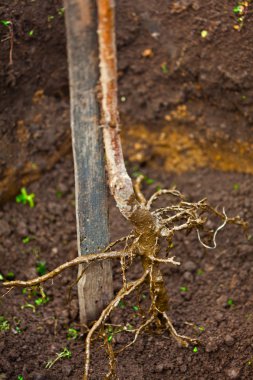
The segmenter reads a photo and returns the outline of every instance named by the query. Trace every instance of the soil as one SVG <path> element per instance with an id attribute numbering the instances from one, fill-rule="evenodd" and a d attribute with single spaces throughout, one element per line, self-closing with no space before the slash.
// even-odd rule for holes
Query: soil
<path id="1" fill-rule="evenodd" d="M 250 42 L 253 37 L 251 3 L 240 32 L 233 27 L 238 24 L 233 9 L 237 2 L 210 0 L 204 3 L 194 0 L 164 1 L 122 0 L 117 7 L 120 112 L 124 127 L 124 150 L 130 175 L 140 171 L 156 182 L 145 187 L 145 194 L 150 195 L 158 186 L 167 187 L 175 184 L 191 201 L 207 197 L 213 205 L 224 206 L 229 216 L 238 214 L 252 225 L 253 217 L 252 202 L 253 86 L 251 65 L 253 52 Z M 8 29 L 0 24 L 1 44 L 0 77 L 1 109 L 0 124 L 0 238 L 0 273 L 5 277 L 12 271 L 16 278 L 29 279 L 35 276 L 37 263 L 45 260 L 47 271 L 77 255 L 76 242 L 74 181 L 69 122 L 69 99 L 64 21 L 62 2 L 58 0 L 44 1 L 2 1 L 0 3 L 0 20 L 12 20 L 14 35 L 13 66 L 9 67 L 9 48 Z M 170 300 L 170 315 L 178 332 L 199 337 L 200 343 L 197 350 L 180 348 L 169 335 L 142 334 L 133 347 L 118 357 L 118 374 L 120 379 L 253 379 L 253 232 L 250 226 L 248 239 L 238 227 L 228 226 L 218 234 L 218 247 L 214 250 L 207 250 L 201 246 L 195 234 L 175 236 L 174 254 L 182 263 L 180 267 L 163 267 Z M 74 284 L 70 298 L 68 290 L 76 278 L 76 270 L 70 270 L 44 287 L 49 303 L 32 308 L 38 296 L 15 290 L 0 298 L 0 313 L 9 323 L 9 330 L 0 332 L 0 380 L 16 380 L 20 374 L 27 380 L 81 379 L 83 373 L 84 351 L 84 336 L 80 331 L 76 288 Z M 137 304 L 135 297 L 126 300 L 125 307 L 119 308 L 112 318 L 113 323 L 133 324 L 138 320 L 132 307 Z M 127 234 L 130 229 L 110 200 L 111 240 Z M 101 349 L 94 349 L 91 379 L 102 379 L 107 369 L 106 357 Z M 24 184 L 29 192 L 35 194 L 35 208 L 15 203 L 15 196 Z M 45 364 L 66 347 L 72 352 L 72 358 L 59 360 L 51 369 L 45 369 Z M 116 293 L 121 283 L 119 266 L 114 265 L 114 285 Z M 79 333 L 78 339 L 67 339 L 68 328 L 76 328 Z M 117 335 L 113 341 L 117 348 L 129 338 Z M 130 275 L 135 278 L 141 269 L 136 265 Z M 201 37 L 202 30 L 207 31 L 207 37 Z M 29 235 L 30 241 L 23 240 Z"/>

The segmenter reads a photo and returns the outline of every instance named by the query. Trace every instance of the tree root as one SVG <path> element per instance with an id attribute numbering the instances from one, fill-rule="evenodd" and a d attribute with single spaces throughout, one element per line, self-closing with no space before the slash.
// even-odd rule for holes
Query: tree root
<path id="1" fill-rule="evenodd" d="M 162 273 L 159 267 L 161 263 L 166 264 L 181 265 L 174 257 L 161 258 L 161 240 L 165 238 L 168 242 L 168 248 L 172 247 L 172 240 L 175 233 L 184 230 L 188 232 L 195 229 L 201 244 L 207 246 L 201 239 L 199 230 L 204 228 L 209 213 L 213 214 L 223 220 L 223 224 L 212 233 L 212 242 L 216 245 L 215 238 L 219 230 L 227 223 L 234 223 L 246 228 L 247 224 L 239 217 L 228 218 L 224 211 L 220 212 L 210 206 L 205 199 L 195 203 L 186 202 L 182 194 L 175 189 L 158 191 L 147 201 L 141 191 L 140 187 L 142 179 L 139 179 L 135 187 L 135 193 L 142 205 L 134 215 L 132 221 L 134 228 L 131 234 L 109 244 L 103 252 L 78 257 L 58 267 L 52 271 L 42 276 L 29 281 L 21 281 L 17 280 L 3 283 L 3 287 L 31 287 L 39 285 L 48 280 L 52 279 L 66 269 L 82 264 L 111 259 L 119 259 L 122 271 L 122 287 L 113 299 L 103 311 L 87 332 L 85 346 L 85 367 L 84 380 L 88 380 L 90 370 L 91 346 L 93 341 L 101 338 L 109 359 L 109 371 L 106 376 L 107 379 L 116 379 L 116 359 L 119 354 L 133 345 L 143 331 L 155 328 L 159 331 L 169 331 L 172 337 L 183 347 L 187 347 L 191 344 L 199 344 L 197 339 L 178 334 L 173 325 L 167 313 L 168 305 L 167 294 Z M 134 292 L 139 291 L 144 283 L 149 286 L 150 306 L 140 326 L 132 330 L 134 337 L 130 342 L 118 349 L 114 349 L 112 340 L 106 333 L 107 320 L 122 300 Z M 143 272 L 139 278 L 133 281 L 127 281 L 128 269 L 137 257 L 141 258 L 143 266 Z M 163 195 L 170 196 L 177 200 L 176 204 L 150 211 L 153 204 L 158 197 Z M 126 242 L 124 248 L 118 251 L 110 251 L 115 245 Z M 118 332 L 129 330 L 124 326 L 120 326 Z"/>

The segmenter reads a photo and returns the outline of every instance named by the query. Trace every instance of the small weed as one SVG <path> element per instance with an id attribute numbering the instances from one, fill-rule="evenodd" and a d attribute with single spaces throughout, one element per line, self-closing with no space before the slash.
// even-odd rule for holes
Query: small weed
<path id="1" fill-rule="evenodd" d="M 227 305 L 230 307 L 234 306 L 234 302 L 233 299 L 229 298 L 227 301 Z"/>
<path id="2" fill-rule="evenodd" d="M 188 287 L 184 286 L 180 287 L 180 292 L 184 293 L 187 292 L 188 292 Z"/>
<path id="3" fill-rule="evenodd" d="M 4 281 L 4 278 L 2 274 L 0 272 L 0 281 Z"/>
<path id="4" fill-rule="evenodd" d="M 203 326 L 200 326 L 198 327 L 199 331 L 203 332 L 205 329 Z"/>
<path id="5" fill-rule="evenodd" d="M 47 297 L 40 297 L 36 299 L 35 298 L 35 302 L 34 300 L 36 306 L 38 306 L 48 303 L 50 299 L 48 298 L 50 297 L 45 296 Z"/>
<path id="6" fill-rule="evenodd" d="M 72 328 L 69 328 L 67 332 L 67 339 L 70 340 L 74 340 L 78 339 L 79 335 L 79 333 L 76 329 Z"/>
<path id="7" fill-rule="evenodd" d="M 8 321 L 3 317 L 5 316 L 0 316 L 0 331 L 8 331 L 10 329 L 10 325 Z"/>
<path id="8" fill-rule="evenodd" d="M 161 69 L 163 73 L 163 74 L 167 74 L 168 72 L 168 67 L 166 62 L 165 62 L 161 64 Z"/>
<path id="9" fill-rule="evenodd" d="M 24 377 L 22 375 L 18 375 L 17 380 L 24 380 Z"/>
<path id="10" fill-rule="evenodd" d="M 134 306 L 132 307 L 135 312 L 139 311 L 139 307 L 138 306 Z"/>
<path id="11" fill-rule="evenodd" d="M 52 360 L 49 360 L 46 365 L 45 368 L 50 369 L 58 360 L 63 359 L 65 358 L 70 359 L 72 355 L 70 350 L 67 350 L 69 349 L 65 347 L 61 352 L 56 354 L 56 358 Z"/>
<path id="12" fill-rule="evenodd" d="M 28 33 L 29 36 L 32 37 L 34 36 L 34 30 L 30 30 Z"/>
<path id="13" fill-rule="evenodd" d="M 0 23 L 6 27 L 8 27 L 12 25 L 12 22 L 8 20 L 0 20 Z"/>
<path id="14" fill-rule="evenodd" d="M 45 261 L 38 261 L 36 265 L 36 272 L 37 272 L 39 276 L 41 276 L 45 274 L 47 272 L 46 263 Z"/>
<path id="15" fill-rule="evenodd" d="M 9 35 L 4 39 L 1 41 L 8 40 L 9 38 L 10 42 L 9 61 L 9 65 L 12 66 L 13 64 L 13 52 L 14 40 L 13 25 L 11 21 L 9 20 L 0 20 L 0 24 L 1 24 L 9 30 Z"/>
<path id="16" fill-rule="evenodd" d="M 14 278 L 15 280 L 15 276 L 14 272 L 11 271 L 6 274 L 6 279 L 9 281 L 13 280 Z"/>
<path id="17" fill-rule="evenodd" d="M 23 238 L 22 241 L 24 244 L 28 244 L 30 241 L 31 240 L 29 236 L 27 236 Z"/>
<path id="18" fill-rule="evenodd" d="M 198 353 L 198 347 L 196 345 L 193 349 L 194 354 L 195 353 Z"/>
<path id="19" fill-rule="evenodd" d="M 35 194 L 34 193 L 28 194 L 26 188 L 22 187 L 24 188 L 21 188 L 21 192 L 20 194 L 16 196 L 16 202 L 19 203 L 26 204 L 28 203 L 31 209 L 32 208 L 33 208 L 35 204 L 34 203 Z"/>
<path id="20" fill-rule="evenodd" d="M 16 334 L 21 334 L 22 332 L 22 331 L 19 326 L 15 326 L 14 331 Z"/>
<path id="21" fill-rule="evenodd" d="M 244 24 L 245 19 L 248 12 L 248 9 L 251 2 L 251 0 L 247 1 L 238 1 L 236 6 L 233 8 L 233 12 L 236 18 L 236 24 L 234 25 L 234 29 L 238 31 L 240 31 L 242 28 Z"/>

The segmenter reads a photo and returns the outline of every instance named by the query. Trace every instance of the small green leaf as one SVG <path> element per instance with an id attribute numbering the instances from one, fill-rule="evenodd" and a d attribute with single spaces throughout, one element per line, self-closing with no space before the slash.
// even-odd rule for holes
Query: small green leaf
<path id="1" fill-rule="evenodd" d="M 155 181 L 154 179 L 149 178 L 145 178 L 145 182 L 149 185 L 153 184 Z"/>
<path id="2" fill-rule="evenodd" d="M 180 291 L 183 293 L 188 292 L 188 287 L 180 287 Z"/>
<path id="3" fill-rule="evenodd" d="M 196 353 L 198 352 L 198 347 L 196 345 L 193 349 L 193 352 Z"/>
<path id="4" fill-rule="evenodd" d="M 0 281 L 4 281 L 4 278 L 2 274 L 0 272 Z"/>
<path id="5" fill-rule="evenodd" d="M 28 244 L 30 241 L 31 240 L 29 236 L 27 236 L 23 238 L 22 241 L 24 244 Z"/>
<path id="6" fill-rule="evenodd" d="M 48 22 L 52 21 L 54 18 L 54 16 L 50 15 L 48 15 L 48 19 L 47 17 Z"/>
<path id="7" fill-rule="evenodd" d="M 205 329 L 203 326 L 199 326 L 198 328 L 202 333 Z"/>
<path id="8" fill-rule="evenodd" d="M 17 380 L 24 380 L 24 377 L 22 375 L 18 375 Z"/>
<path id="9" fill-rule="evenodd" d="M 37 262 L 36 266 L 36 270 L 39 275 L 40 276 L 44 275 L 47 272 L 46 263 L 45 261 L 41 261 Z"/>
<path id="10" fill-rule="evenodd" d="M 14 279 L 15 277 L 15 276 L 14 272 L 11 272 L 11 271 L 7 273 L 6 278 L 6 279 L 10 281 Z"/>
<path id="11" fill-rule="evenodd" d="M 49 302 L 49 298 L 48 297 L 42 298 L 44 297 L 40 297 L 36 299 L 34 300 L 36 301 L 34 301 L 37 307 L 38 306 L 45 304 Z"/>
<path id="12" fill-rule="evenodd" d="M 236 14 L 242 14 L 244 10 L 244 7 L 242 5 L 238 5 L 233 8 L 233 12 Z"/>
<path id="13" fill-rule="evenodd" d="M 67 339 L 69 340 L 73 339 L 74 340 L 78 338 L 79 334 L 79 332 L 75 329 L 73 328 L 69 328 L 67 334 Z"/>
<path id="14" fill-rule="evenodd" d="M 34 30 L 30 30 L 28 33 L 28 34 L 31 38 L 34 34 Z"/>
<path id="15" fill-rule="evenodd" d="M 7 27 L 11 25 L 13 23 L 11 21 L 7 20 L 0 20 L 0 23 L 5 26 Z"/>
<path id="16" fill-rule="evenodd" d="M 139 308 L 140 307 L 136 306 L 131 307 L 133 308 L 133 310 L 137 312 L 139 309 Z"/>
<path id="17" fill-rule="evenodd" d="M 227 305 L 231 307 L 232 306 L 234 306 L 234 302 L 230 297 L 227 301 Z"/>
<path id="18" fill-rule="evenodd" d="M 0 316 L 0 331 L 8 331 L 10 329 L 10 325 L 8 321 L 3 317 L 5 316 Z"/>
<path id="19" fill-rule="evenodd" d="M 107 339 L 109 343 L 113 340 L 113 336 L 114 335 L 110 334 Z"/>

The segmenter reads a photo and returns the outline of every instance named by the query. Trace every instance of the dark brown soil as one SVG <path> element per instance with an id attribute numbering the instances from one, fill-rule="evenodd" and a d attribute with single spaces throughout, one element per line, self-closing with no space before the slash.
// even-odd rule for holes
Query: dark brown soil
<path id="1" fill-rule="evenodd" d="M 193 164 L 180 165 L 189 158 L 188 154 L 173 157 L 173 167 L 167 164 L 170 148 L 158 155 L 151 138 L 140 139 L 130 146 L 125 139 L 125 148 L 130 174 L 137 171 L 132 162 L 138 162 L 138 169 L 156 181 L 144 190 L 150 195 L 158 185 L 164 187 L 175 185 L 193 201 L 207 196 L 211 203 L 225 208 L 229 216 L 239 214 L 252 225 L 253 218 L 252 201 L 253 193 L 250 163 L 240 158 L 248 156 L 252 142 L 253 102 L 252 66 L 253 54 L 252 3 L 240 32 L 233 28 L 236 22 L 233 11 L 236 1 L 209 0 L 204 3 L 194 0 L 167 1 L 121 0 L 118 5 L 119 90 L 120 108 L 125 127 L 135 136 L 133 125 L 141 122 L 147 126 L 150 133 L 163 132 L 166 125 L 195 139 L 204 140 L 207 147 L 218 142 L 222 156 L 223 142 L 232 141 L 234 151 L 228 165 L 211 166 L 207 158 L 199 165 L 194 164 L 204 157 L 197 152 Z M 9 51 L 8 29 L 0 24 L 1 53 L 0 72 L 1 114 L 0 119 L 0 201 L 0 273 L 5 277 L 13 271 L 16 278 L 28 279 L 36 275 L 36 262 L 45 261 L 48 270 L 76 256 L 76 244 L 73 165 L 70 149 L 68 84 L 64 26 L 61 0 L 9 1 L 1 0 L 0 5 L 0 19 L 13 21 L 14 36 L 13 67 L 8 67 Z M 169 335 L 159 336 L 142 335 L 134 346 L 118 358 L 118 373 L 120 380 L 187 379 L 253 379 L 253 233 L 250 227 L 248 240 L 237 227 L 229 226 L 218 235 L 218 249 L 206 250 L 199 243 L 195 234 L 177 236 L 174 253 L 182 264 L 179 268 L 164 268 L 170 300 L 170 315 L 179 332 L 201 338 L 198 350 L 179 348 Z M 68 328 L 74 327 L 79 331 L 77 294 L 75 285 L 68 301 L 68 288 L 76 278 L 76 270 L 71 270 L 44 287 L 50 302 L 36 308 L 36 312 L 26 304 L 33 304 L 37 296 L 30 296 L 16 290 L 0 298 L 0 314 L 9 322 L 10 330 L 0 332 L 0 380 L 16 380 L 20 374 L 27 380 L 82 379 L 84 340 L 82 333 L 76 341 L 67 339 Z M 128 233 L 129 227 L 119 214 L 111 199 L 111 240 Z M 137 300 L 133 297 L 125 301 L 125 308 L 119 308 L 113 318 L 114 322 L 135 323 L 133 308 Z M 91 379 L 102 379 L 107 370 L 107 361 L 101 350 L 94 350 Z M 15 202 L 15 196 L 23 183 L 29 192 L 35 193 L 36 206 L 32 208 Z M 45 369 L 46 363 L 66 346 L 72 351 L 72 358 L 59 361 L 50 369 Z M 120 269 L 115 265 L 114 272 L 115 292 L 120 288 Z M 133 158 L 133 148 L 145 153 L 141 159 Z M 145 49 L 153 49 L 150 57 L 143 57 Z M 122 344 L 125 338 L 116 337 L 115 346 Z M 182 144 L 184 150 L 194 150 L 192 145 Z M 209 31 L 206 38 L 200 37 L 203 30 Z M 140 270 L 136 267 L 131 275 L 136 277 Z M 25 244 L 23 240 L 27 235 L 32 239 Z M 239 155 L 239 165 L 232 165 Z M 210 166 L 224 170 L 229 172 L 210 169 Z M 187 286 L 188 292 L 179 291 Z"/>

